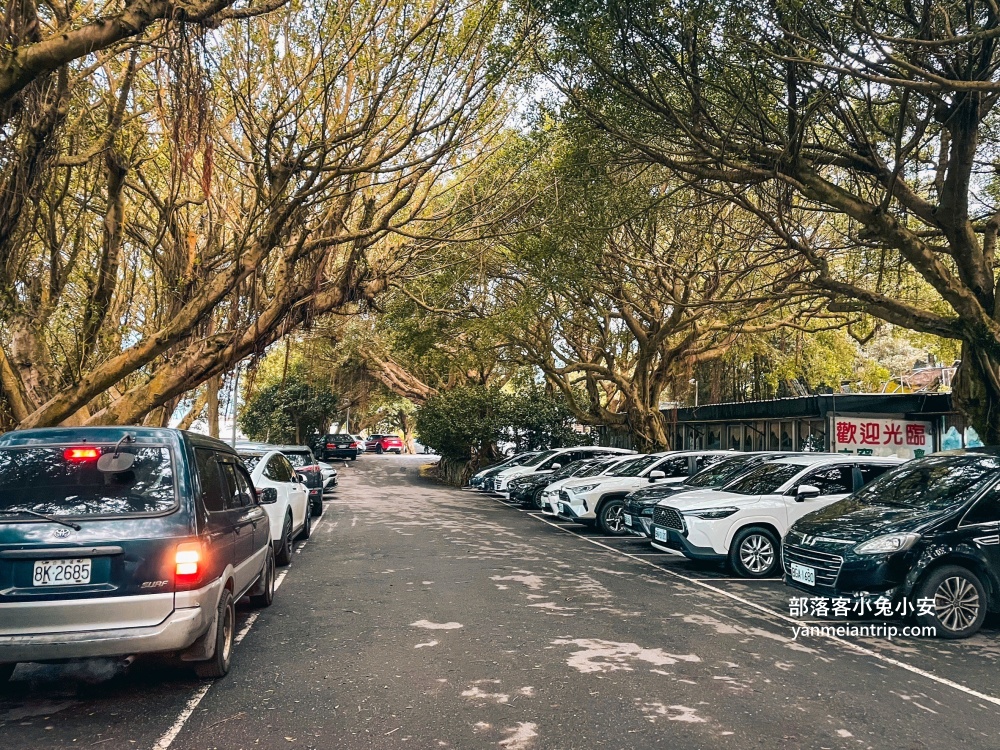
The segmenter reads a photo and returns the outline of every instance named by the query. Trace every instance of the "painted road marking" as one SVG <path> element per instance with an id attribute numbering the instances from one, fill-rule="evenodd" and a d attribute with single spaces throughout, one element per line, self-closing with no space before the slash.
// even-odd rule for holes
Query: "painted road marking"
<path id="1" fill-rule="evenodd" d="M 533 518 L 617 555 L 633 559 L 637 562 L 717 594 L 795 626 L 800 626 L 806 623 L 746 599 L 724 589 L 709 585 L 705 580 L 690 578 L 670 569 L 607 545 L 602 542 L 577 533 L 552 523 L 537 514 L 532 514 Z M 836 643 L 853 652 L 876 659 L 987 702 L 1000 706 L 1000 698 L 986 694 L 954 681 L 859 645 L 829 633 L 820 633 L 820 637 Z"/>
<path id="2" fill-rule="evenodd" d="M 164 733 L 151 750 L 167 750 L 172 744 L 188 720 L 215 682 L 208 682 L 197 689 L 169 729 Z M 256 610 L 249 615 L 243 627 L 234 639 L 236 644 L 241 643 L 257 621 L 260 611 Z M 274 588 L 277 592 L 291 567 L 287 567 L 275 579 Z M 325 518 L 321 517 L 313 528 L 313 533 L 319 529 Z M 309 540 L 304 540 L 297 549 L 297 554 Z"/>

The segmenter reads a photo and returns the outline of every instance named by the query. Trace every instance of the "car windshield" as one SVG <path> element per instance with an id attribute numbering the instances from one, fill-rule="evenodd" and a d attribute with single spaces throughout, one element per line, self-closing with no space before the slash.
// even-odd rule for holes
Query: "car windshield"
<path id="1" fill-rule="evenodd" d="M 97 455 L 101 450 L 113 452 L 114 446 L 95 447 L 86 445 L 87 452 L 97 448 L 93 455 L 83 459 L 69 456 L 72 448 L 61 447 L 0 448 L 0 511 L 4 514 L 0 521 L 9 521 L 18 517 L 9 514 L 25 511 L 61 516 L 159 514 L 177 507 L 173 466 L 169 450 L 164 447 L 127 447 L 120 451 L 136 456 L 129 470 L 118 472 L 105 472 L 98 469 Z"/>
<path id="2" fill-rule="evenodd" d="M 755 467 L 730 483 L 721 487 L 724 491 L 738 494 L 751 495 L 773 494 L 785 483 L 803 470 L 805 466 L 798 464 L 792 464 L 776 462 L 766 462 Z"/>
<path id="3" fill-rule="evenodd" d="M 263 454 L 257 454 L 239 453 L 240 456 L 248 470 L 248 471 L 253 472 L 257 465 L 263 457 Z"/>
<path id="4" fill-rule="evenodd" d="M 626 477 L 633 477 L 638 476 L 646 469 L 661 460 L 662 456 L 652 455 L 645 455 L 622 463 L 622 464 L 607 472 L 607 476 Z"/>
<path id="5" fill-rule="evenodd" d="M 598 475 L 610 467 L 614 465 L 614 462 L 609 460 L 595 460 L 585 462 L 584 464 L 574 476 L 579 477 L 588 477 Z"/>
<path id="6" fill-rule="evenodd" d="M 724 459 L 695 474 L 684 483 L 687 485 L 702 488 L 718 487 L 738 477 L 748 468 L 763 460 L 756 457 L 738 456 Z"/>
<path id="7" fill-rule="evenodd" d="M 947 456 L 933 456 L 909 462 L 884 474 L 878 479 L 855 494 L 855 499 L 863 504 L 907 507 L 931 510 L 941 510 L 961 505 L 973 495 L 984 482 L 995 476 L 1000 469 L 1000 459 L 990 456 Z"/>
<path id="8" fill-rule="evenodd" d="M 521 465 L 527 467 L 535 467 L 557 454 L 557 450 L 549 450 L 535 455 L 528 460 L 522 463 L 513 465 Z"/>

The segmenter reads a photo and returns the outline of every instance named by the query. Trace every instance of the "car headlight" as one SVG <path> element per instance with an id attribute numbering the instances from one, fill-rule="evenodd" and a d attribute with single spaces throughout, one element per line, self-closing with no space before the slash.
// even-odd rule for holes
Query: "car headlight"
<path id="1" fill-rule="evenodd" d="M 897 533 L 876 537 L 858 545 L 854 548 L 854 552 L 860 554 L 877 554 L 890 553 L 908 549 L 920 539 L 920 535 L 915 533 Z"/>
<path id="2" fill-rule="evenodd" d="M 595 483 L 569 488 L 569 492 L 576 494 L 583 494 L 592 490 L 597 487 L 599 483 Z"/>
<path id="3" fill-rule="evenodd" d="M 736 513 L 739 509 L 735 507 L 725 507 L 723 508 L 716 508 L 688 510 L 681 511 L 682 515 L 689 516 L 709 520 L 726 518 Z"/>

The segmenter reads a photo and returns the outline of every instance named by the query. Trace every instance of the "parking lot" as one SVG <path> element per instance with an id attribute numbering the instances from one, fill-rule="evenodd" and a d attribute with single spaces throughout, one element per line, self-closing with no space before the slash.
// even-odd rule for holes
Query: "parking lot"
<path id="1" fill-rule="evenodd" d="M 994 735 L 1000 699 L 994 676 L 1000 653 L 998 623 L 990 621 L 979 635 L 964 641 L 794 636 L 788 590 L 778 580 L 733 580 L 718 568 L 657 552 L 637 538 L 606 538 L 583 526 L 551 521 L 480 492 L 445 488 L 419 475 L 425 457 L 365 456 L 341 470 L 341 486 L 282 578 L 273 607 L 258 612 L 242 607 L 232 672 L 215 684 L 148 662 L 91 661 L 57 665 L 21 665 L 0 700 L 0 746 L 23 748 L 86 747 L 189 748 L 527 748 L 750 747 L 1000 747 Z"/>

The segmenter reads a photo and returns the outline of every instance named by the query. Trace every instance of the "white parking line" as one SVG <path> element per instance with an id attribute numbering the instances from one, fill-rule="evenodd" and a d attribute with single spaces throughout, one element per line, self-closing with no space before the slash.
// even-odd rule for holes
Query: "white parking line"
<path id="1" fill-rule="evenodd" d="M 169 729 L 164 733 L 151 750 L 168 750 L 188 720 L 215 682 L 208 682 L 197 689 Z M 241 643 L 256 622 L 260 614 L 260 610 L 250 613 L 243 627 L 234 639 L 235 644 Z M 274 591 L 278 590 L 283 582 L 290 568 L 286 567 L 276 578 L 274 584 Z M 324 519 L 321 517 L 311 531 L 315 532 L 320 527 Z M 304 540 L 296 550 L 298 554 L 309 540 Z"/>
<path id="2" fill-rule="evenodd" d="M 800 626 L 807 623 L 788 616 L 725 590 L 708 584 L 704 579 L 694 579 L 631 554 L 611 547 L 598 540 L 582 535 L 550 522 L 538 514 L 532 514 L 533 518 L 617 555 L 633 559 L 637 562 L 656 569 L 676 578 L 700 587 L 795 626 Z M 1000 706 L 1000 698 L 986 694 L 946 678 L 864 647 L 829 633 L 821 633 L 819 637 L 832 641 L 856 653 L 868 656 L 990 703 Z"/>

